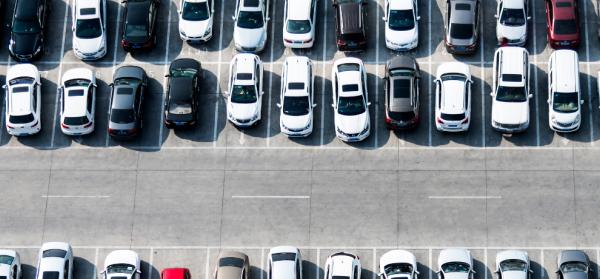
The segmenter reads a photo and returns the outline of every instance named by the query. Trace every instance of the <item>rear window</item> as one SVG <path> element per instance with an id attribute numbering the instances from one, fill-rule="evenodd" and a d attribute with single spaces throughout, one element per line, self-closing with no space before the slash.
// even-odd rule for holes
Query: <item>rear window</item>
<path id="1" fill-rule="evenodd" d="M 359 71 L 360 69 L 360 68 L 359 64 L 353 63 L 345 63 L 347 64 L 342 64 L 338 65 L 338 72 L 353 71 Z"/>
<path id="2" fill-rule="evenodd" d="M 459 10 L 470 11 L 471 9 L 471 5 L 466 3 L 459 3 L 455 4 L 455 10 Z"/>
<path id="3" fill-rule="evenodd" d="M 568 2 L 558 2 L 556 3 L 556 7 L 561 8 L 567 8 L 572 6 L 572 4 L 571 3 L 567 1 Z"/>
<path id="4" fill-rule="evenodd" d="M 453 23 L 450 28 L 451 32 L 450 32 L 451 37 L 455 39 L 471 39 L 473 36 L 473 24 L 463 24 Z"/>
<path id="5" fill-rule="evenodd" d="M 27 86 L 17 86 L 19 87 L 15 87 L 12 89 L 12 93 L 28 93 L 29 91 L 29 87 Z"/>
<path id="6" fill-rule="evenodd" d="M 30 123 L 35 120 L 33 114 L 28 114 L 26 115 L 10 115 L 9 118 L 9 122 L 15 124 L 25 124 Z"/>
<path id="7" fill-rule="evenodd" d="M 348 85 L 342 85 L 342 91 L 345 92 L 353 92 L 358 91 L 359 87 L 358 88 L 358 84 L 350 84 Z"/>
<path id="8" fill-rule="evenodd" d="M 503 74 L 502 76 L 502 80 L 508 82 L 521 82 L 522 80 L 522 75 L 518 74 Z"/>
<path id="9" fill-rule="evenodd" d="M 393 81 L 393 97 L 396 98 L 409 98 L 410 96 L 411 85 L 411 81 L 407 79 L 397 79 Z"/>
<path id="10" fill-rule="evenodd" d="M 116 94 L 119 95 L 132 95 L 133 93 L 133 88 L 125 87 L 119 87 L 118 89 L 117 87 Z"/>
<path id="11" fill-rule="evenodd" d="M 288 89 L 293 90 L 303 90 L 304 88 L 304 83 L 298 82 L 290 82 L 288 85 Z"/>
<path id="12" fill-rule="evenodd" d="M 272 254 L 272 260 L 273 262 L 280 261 L 295 261 L 296 255 L 295 253 L 274 253 L 276 254 Z"/>
<path id="13" fill-rule="evenodd" d="M 42 279 L 58 279 L 59 277 L 59 272 L 57 271 L 44 271 L 42 275 Z"/>
<path id="14" fill-rule="evenodd" d="M 578 33 L 577 32 L 577 24 L 575 20 L 574 19 L 566 20 L 558 20 L 558 19 L 554 21 L 554 30 L 555 34 L 565 35 Z"/>
<path id="15" fill-rule="evenodd" d="M 68 92 L 68 96 L 71 97 L 85 96 L 84 95 L 84 90 L 78 89 L 76 90 L 71 90 Z"/>
<path id="16" fill-rule="evenodd" d="M 449 114 L 441 113 L 441 118 L 448 121 L 457 121 L 465 119 L 465 113 L 455 114 Z"/>
<path id="17" fill-rule="evenodd" d="M 366 40 L 364 35 L 361 33 L 345 33 L 347 34 L 342 34 L 338 37 L 343 40 L 351 41 L 355 42 L 364 41 Z"/>
<path id="18" fill-rule="evenodd" d="M 234 257 L 224 257 L 219 260 L 219 267 L 235 267 L 242 268 L 244 264 L 244 262 L 242 259 Z"/>
<path id="19" fill-rule="evenodd" d="M 67 251 L 60 249 L 50 249 L 43 251 L 42 256 L 43 258 L 52 257 L 64 258 L 66 256 L 67 252 Z"/>
<path id="20" fill-rule="evenodd" d="M 135 118 L 135 114 L 133 110 L 134 109 L 113 109 L 111 114 L 110 117 L 111 122 L 119 124 L 126 124 L 134 122 Z"/>
<path id="21" fill-rule="evenodd" d="M 82 116 L 80 117 L 65 117 L 64 120 L 64 124 L 70 126 L 79 126 L 84 125 L 89 123 L 87 116 Z"/>
<path id="22" fill-rule="evenodd" d="M 251 80 L 252 78 L 252 73 L 238 73 L 237 75 L 237 79 L 240 80 Z"/>

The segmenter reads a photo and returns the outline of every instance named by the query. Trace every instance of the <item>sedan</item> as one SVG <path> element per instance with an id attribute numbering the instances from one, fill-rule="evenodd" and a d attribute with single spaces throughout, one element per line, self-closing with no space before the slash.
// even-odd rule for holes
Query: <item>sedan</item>
<path id="1" fill-rule="evenodd" d="M 420 80 L 421 78 L 419 66 L 414 58 L 407 56 L 398 56 L 393 58 L 386 63 L 386 67 L 384 81 L 385 103 L 385 121 L 388 128 L 393 129 L 406 129 L 415 128 L 419 122 L 419 110 Z"/>
<path id="2" fill-rule="evenodd" d="M 447 6 L 446 33 L 444 39 L 447 51 L 454 54 L 470 54 L 474 53 L 478 45 L 479 35 L 480 0 L 447 0 Z"/>
<path id="3" fill-rule="evenodd" d="M 313 109 L 316 105 L 314 102 L 314 80 L 312 70 L 312 63 L 308 57 L 300 56 L 286 58 L 283 68 L 280 101 L 277 105 L 280 109 L 280 128 L 281 132 L 291 137 L 307 137 L 312 133 L 313 127 Z"/>
<path id="4" fill-rule="evenodd" d="M 7 279 L 22 279 L 22 272 L 20 258 L 19 254 L 13 250 L 0 250 L 0 278 Z"/>
<path id="5" fill-rule="evenodd" d="M 82 60 L 94 60 L 99 59 L 106 55 L 107 51 L 107 42 L 106 22 L 107 18 L 106 11 L 106 0 L 77 0 L 73 9 L 73 17 L 74 19 L 72 27 L 73 35 L 72 42 L 74 54 Z"/>
<path id="6" fill-rule="evenodd" d="M 214 0 L 181 0 L 179 12 L 179 21 L 178 28 L 181 39 L 190 43 L 195 43 L 206 42 L 212 38 L 213 32 L 213 24 L 214 4 Z"/>
<path id="7" fill-rule="evenodd" d="M 447 278 L 448 279 L 473 279 L 475 272 L 473 268 L 473 259 L 471 254 L 469 250 L 461 249 L 445 249 L 440 252 L 438 259 L 438 278 L 441 279 Z"/>
<path id="8" fill-rule="evenodd" d="M 555 49 L 564 48 L 569 48 L 573 49 L 579 46 L 581 39 L 577 1 L 575 0 L 545 0 L 546 16 L 546 20 L 548 33 L 547 35 L 550 46 Z"/>
<path id="9" fill-rule="evenodd" d="M 590 268 L 590 262 L 588 257 L 585 252 L 578 250 L 564 250 L 559 253 L 557 257 L 557 279 L 589 279 L 593 278 Z"/>
<path id="10" fill-rule="evenodd" d="M 111 101 L 109 115 L 108 133 L 114 138 L 123 140 L 130 139 L 138 135 L 142 127 L 142 123 L 143 101 L 147 86 L 147 76 L 145 72 L 142 68 L 135 66 L 122 66 L 116 70 L 113 79 L 111 86 Z"/>
<path id="11" fill-rule="evenodd" d="M 10 28 L 10 34 L 9 53 L 14 59 L 21 62 L 34 60 L 42 55 L 44 48 L 44 36 L 48 11 L 48 4 L 46 0 L 18 0 L 15 5 Z"/>
<path id="12" fill-rule="evenodd" d="M 497 3 L 497 10 L 495 16 L 497 20 L 496 25 L 496 33 L 498 44 L 501 45 L 524 46 L 527 40 L 527 21 L 531 19 L 531 17 L 527 15 L 528 11 L 527 7 L 528 3 L 526 0 L 499 0 Z"/>
<path id="13" fill-rule="evenodd" d="M 156 44 L 157 39 L 156 34 L 156 19 L 160 0 L 126 0 L 124 8 L 124 23 L 122 29 L 122 38 L 121 45 L 125 51 L 131 51 L 144 49 L 148 50 L 154 47 Z"/>
<path id="14" fill-rule="evenodd" d="M 141 275 L 140 263 L 140 259 L 138 255 L 135 251 L 127 250 L 116 250 L 109 253 L 106 257 L 104 263 L 104 267 L 101 273 L 104 279 L 140 279 Z"/>
<path id="15" fill-rule="evenodd" d="M 214 279 L 250 279 L 250 265 L 248 256 L 244 253 L 232 251 L 222 251 L 219 255 L 216 268 L 215 266 Z"/>
<path id="16" fill-rule="evenodd" d="M 417 0 L 412 0 L 408 1 L 402 0 L 386 0 L 385 5 L 385 15 L 383 19 L 385 23 L 385 35 L 386 47 L 393 50 L 404 51 L 410 50 L 417 47 L 419 38 L 418 27 L 418 21 L 420 18 L 418 14 L 418 5 Z"/>
<path id="17" fill-rule="evenodd" d="M 73 254 L 71 246 L 67 243 L 61 242 L 48 242 L 43 244 L 39 251 L 37 268 L 36 279 L 46 279 L 50 278 L 73 279 Z"/>
<path id="18" fill-rule="evenodd" d="M 515 250 L 504 250 L 506 251 L 499 252 L 496 256 L 496 273 L 499 279 L 530 279 L 532 272 L 529 259 L 527 252 Z"/>
<path id="19" fill-rule="evenodd" d="M 198 100 L 200 80 L 201 65 L 195 59 L 175 59 L 171 64 L 169 69 L 167 93 L 165 103 L 165 107 L 164 112 L 165 116 L 164 120 L 165 124 L 168 128 L 183 127 L 188 127 L 194 125 L 197 121 Z"/>
<path id="20" fill-rule="evenodd" d="M 394 278 L 401 279 L 418 279 L 419 272 L 417 270 L 417 266 L 416 257 L 410 252 L 403 250 L 393 250 L 387 252 L 381 256 L 379 263 L 379 274 L 380 279 L 390 279 Z"/>
<path id="21" fill-rule="evenodd" d="M 60 97 L 60 108 L 61 130 L 65 135 L 83 135 L 92 133 L 94 128 L 96 93 L 97 88 L 95 75 L 92 70 L 85 68 L 75 68 L 67 71 L 63 74 L 61 84 L 58 90 Z"/>
<path id="22" fill-rule="evenodd" d="M 261 117 L 263 89 L 263 67 L 262 62 L 257 55 L 244 53 L 242 54 L 237 54 L 232 60 L 230 64 L 229 75 L 229 89 L 225 94 L 227 101 L 227 115 L 229 121 L 238 127 L 249 127 L 256 124 L 260 121 Z"/>

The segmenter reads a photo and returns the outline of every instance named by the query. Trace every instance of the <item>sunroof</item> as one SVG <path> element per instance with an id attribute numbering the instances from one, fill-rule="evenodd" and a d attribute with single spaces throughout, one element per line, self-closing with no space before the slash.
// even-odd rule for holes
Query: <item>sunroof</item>
<path id="1" fill-rule="evenodd" d="M 571 2 L 565 1 L 563 2 L 558 2 L 556 3 L 556 7 L 562 8 L 565 7 L 572 7 L 572 6 Z"/>
<path id="2" fill-rule="evenodd" d="M 522 75 L 518 74 L 503 74 L 502 76 L 502 80 L 508 82 L 518 82 L 522 81 Z"/>
<path id="3" fill-rule="evenodd" d="M 455 9 L 458 10 L 462 10 L 467 11 L 471 10 L 471 6 L 470 4 L 462 3 L 458 3 L 455 5 Z"/>
<path id="4" fill-rule="evenodd" d="M 237 79 L 240 80 L 251 80 L 252 78 L 252 74 L 250 73 L 238 73 L 237 75 Z"/>
<path id="5" fill-rule="evenodd" d="M 80 14 L 83 15 L 94 15 L 96 13 L 96 9 L 94 8 L 83 8 L 80 10 Z"/>
<path id="6" fill-rule="evenodd" d="M 259 1 L 261 0 L 244 0 L 244 6 L 247 7 L 258 7 L 259 5 Z"/>

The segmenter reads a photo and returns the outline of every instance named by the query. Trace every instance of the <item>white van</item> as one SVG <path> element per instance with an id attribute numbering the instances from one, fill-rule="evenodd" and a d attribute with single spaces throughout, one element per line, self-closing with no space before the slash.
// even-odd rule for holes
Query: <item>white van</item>
<path id="1" fill-rule="evenodd" d="M 581 122 L 581 106 L 584 102 L 581 97 L 579 74 L 578 55 L 574 50 L 555 50 L 550 57 L 548 64 L 548 85 L 549 125 L 552 130 L 559 132 L 573 132 L 579 129 Z"/>

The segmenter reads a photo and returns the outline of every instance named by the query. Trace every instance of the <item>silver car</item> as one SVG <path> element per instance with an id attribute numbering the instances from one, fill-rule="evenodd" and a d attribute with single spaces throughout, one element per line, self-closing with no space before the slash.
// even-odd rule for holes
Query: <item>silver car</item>
<path id="1" fill-rule="evenodd" d="M 447 0 L 447 17 L 445 27 L 446 31 L 445 38 L 445 43 L 447 51 L 454 54 L 470 54 L 474 53 L 478 45 L 479 35 L 480 0 Z"/>
<path id="2" fill-rule="evenodd" d="M 142 68 L 135 66 L 124 66 L 117 69 L 113 77 L 113 83 L 110 84 L 111 90 L 111 100 L 109 118 L 108 133 L 114 138 L 122 140 L 131 139 L 140 133 L 142 126 L 142 113 L 144 94 L 147 87 L 147 76 L 145 72 Z"/>

